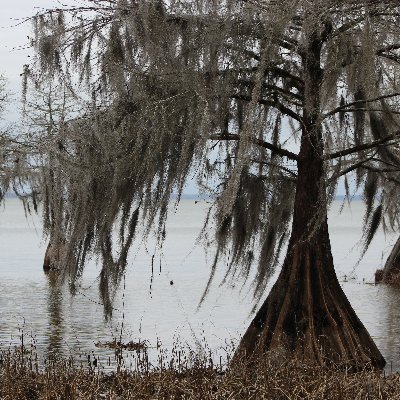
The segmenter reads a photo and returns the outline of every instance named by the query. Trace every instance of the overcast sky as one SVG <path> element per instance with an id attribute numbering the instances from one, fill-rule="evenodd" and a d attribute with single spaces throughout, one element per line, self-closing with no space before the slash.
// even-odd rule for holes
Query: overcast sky
<path id="1" fill-rule="evenodd" d="M 29 54 L 33 51 L 27 47 L 29 42 L 28 37 L 31 33 L 31 23 L 27 19 L 41 10 L 48 8 L 60 7 L 61 2 L 56 0 L 13 0 L 3 1 L 0 10 L 0 73 L 6 78 L 9 91 L 13 93 L 13 101 L 9 103 L 8 110 L 2 117 L 8 120 L 15 120 L 18 115 L 19 100 L 21 96 L 21 79 L 20 75 L 24 65 L 30 62 Z M 65 0 L 63 4 L 73 4 L 74 0 Z"/>

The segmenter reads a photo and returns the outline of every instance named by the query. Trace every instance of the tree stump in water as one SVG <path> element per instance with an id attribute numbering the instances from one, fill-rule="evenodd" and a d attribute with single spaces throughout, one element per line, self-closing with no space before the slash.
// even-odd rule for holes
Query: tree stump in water
<path id="1" fill-rule="evenodd" d="M 51 241 L 47 247 L 44 258 L 43 269 L 45 272 L 56 271 L 60 270 L 60 265 L 67 254 L 67 247 L 65 243 L 52 244 Z"/>
<path id="2" fill-rule="evenodd" d="M 384 274 L 384 270 L 383 269 L 379 269 L 377 270 L 376 270 L 375 274 L 374 278 L 375 276 L 375 284 L 381 283 L 383 279 Z"/>
<path id="3" fill-rule="evenodd" d="M 375 273 L 375 283 L 382 283 L 389 284 L 395 286 L 400 287 L 400 236 L 396 242 L 385 264 L 383 269 L 378 269 Z"/>

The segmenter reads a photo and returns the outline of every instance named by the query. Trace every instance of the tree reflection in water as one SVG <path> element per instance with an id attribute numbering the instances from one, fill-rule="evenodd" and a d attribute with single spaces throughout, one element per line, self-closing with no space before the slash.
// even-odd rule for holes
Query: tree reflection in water
<path id="1" fill-rule="evenodd" d="M 48 345 L 46 351 L 46 359 L 54 358 L 58 355 L 62 354 L 65 330 L 63 312 L 63 287 L 57 282 L 58 278 L 57 272 L 50 271 L 46 274 L 48 282 L 47 309 L 48 309 L 48 329 L 46 333 Z"/>
<path id="2" fill-rule="evenodd" d="M 399 343 L 400 331 L 400 292 L 398 288 L 391 287 L 390 285 L 383 285 L 377 288 L 379 288 L 381 294 L 382 304 L 382 321 L 380 325 L 382 326 L 381 331 L 382 339 L 378 340 L 380 343 L 383 350 L 387 355 L 388 364 L 386 367 L 387 372 L 400 371 Z"/>

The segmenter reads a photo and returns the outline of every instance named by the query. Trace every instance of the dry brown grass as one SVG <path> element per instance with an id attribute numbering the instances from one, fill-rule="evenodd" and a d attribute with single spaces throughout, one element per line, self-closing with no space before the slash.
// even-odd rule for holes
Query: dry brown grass
<path id="1" fill-rule="evenodd" d="M 22 357 L 20 353 L 8 351 L 2 354 L 0 361 L 0 399 L 7 399 L 184 399 L 333 399 L 341 400 L 352 399 L 400 399 L 400 374 L 395 374 L 385 377 L 382 373 L 366 369 L 356 373 L 351 373 L 342 368 L 324 369 L 294 361 L 277 363 L 275 358 L 274 366 L 267 358 L 251 369 L 241 365 L 224 371 L 219 367 L 211 366 L 208 361 L 200 359 L 189 367 L 181 365 L 178 370 L 171 368 L 158 368 L 142 369 L 141 372 L 120 369 L 112 373 L 105 373 L 91 366 L 75 366 L 69 359 L 56 362 L 49 362 L 40 370 L 33 356 Z"/>

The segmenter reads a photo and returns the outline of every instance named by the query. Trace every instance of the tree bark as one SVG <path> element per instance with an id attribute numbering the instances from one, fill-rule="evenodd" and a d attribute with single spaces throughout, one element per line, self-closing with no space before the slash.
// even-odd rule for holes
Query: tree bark
<path id="1" fill-rule="evenodd" d="M 315 362 L 321 366 L 338 363 L 359 367 L 369 364 L 380 369 L 385 365 L 385 361 L 365 328 L 353 310 L 338 281 L 334 269 L 327 226 L 326 216 L 313 235 L 303 241 L 296 241 L 293 233 L 289 245 L 289 249 L 281 273 L 271 292 L 248 328 L 235 355 L 250 361 L 261 354 L 277 350 L 279 355 Z M 300 228 L 294 219 L 293 224 L 294 231 Z M 304 210 L 309 206 L 304 203 Z"/>
<path id="2" fill-rule="evenodd" d="M 400 287 L 400 236 L 396 242 L 384 266 L 383 270 L 378 269 L 375 274 L 375 283 L 382 283 L 389 284 L 395 286 Z"/>
<path id="3" fill-rule="evenodd" d="M 313 34 L 303 60 L 305 80 L 305 105 L 303 115 L 302 137 L 300 151 L 297 162 L 298 166 L 298 174 L 291 235 L 285 260 L 277 281 L 247 330 L 235 354 L 236 359 L 241 358 L 250 362 L 261 355 L 273 352 L 293 358 L 315 362 L 321 366 L 333 363 L 342 363 L 356 367 L 363 366 L 369 363 L 378 368 L 385 366 L 385 361 L 365 328 L 353 310 L 340 285 L 335 273 L 329 238 L 325 197 L 323 139 L 322 135 L 320 105 L 320 90 L 323 74 L 320 64 L 320 58 L 323 39 Z"/>

